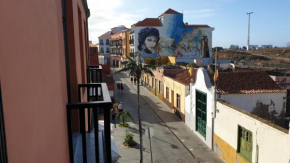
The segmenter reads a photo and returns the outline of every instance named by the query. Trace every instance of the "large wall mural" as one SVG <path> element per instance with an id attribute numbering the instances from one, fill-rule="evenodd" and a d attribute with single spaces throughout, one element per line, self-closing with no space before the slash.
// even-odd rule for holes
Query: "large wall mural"
<path id="1" fill-rule="evenodd" d="M 212 28 L 208 27 L 204 28 L 184 27 L 183 22 L 183 14 L 173 14 L 164 16 L 163 25 L 162 27 L 135 27 L 134 31 L 137 35 L 138 39 L 138 43 L 137 48 L 141 53 L 141 58 L 154 58 L 162 56 L 175 56 L 180 59 L 208 58 L 212 57 L 211 49 L 212 43 Z"/>

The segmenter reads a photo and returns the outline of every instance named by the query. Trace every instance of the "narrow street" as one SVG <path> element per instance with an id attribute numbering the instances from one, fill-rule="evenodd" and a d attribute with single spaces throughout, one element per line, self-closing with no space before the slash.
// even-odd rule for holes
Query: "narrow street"
<path id="1" fill-rule="evenodd" d="M 219 163 L 223 162 L 216 153 L 212 152 L 197 136 L 193 134 L 191 130 L 175 115 L 171 112 L 170 108 L 145 88 L 140 85 L 140 97 L 141 117 L 143 126 L 143 129 L 147 129 L 148 127 L 152 127 L 154 131 L 154 137 L 151 139 L 153 155 L 153 163 L 193 163 L 198 162 Z M 137 100 L 136 85 L 132 85 L 130 80 L 125 74 L 114 74 L 115 82 L 122 82 L 124 87 L 123 93 L 118 93 L 116 89 L 116 103 L 121 101 L 124 105 L 124 109 L 130 112 L 135 120 L 134 123 L 129 122 L 129 128 L 121 128 L 117 126 L 114 130 L 113 136 L 116 142 L 121 157 L 119 160 L 120 163 L 138 163 L 140 158 L 139 143 L 138 121 L 137 116 Z M 134 140 L 139 144 L 131 149 L 122 144 L 124 140 L 126 130 L 128 130 L 134 134 Z M 143 142 L 144 150 L 143 154 L 144 163 L 150 163 L 151 161 L 149 138 L 143 135 Z"/>

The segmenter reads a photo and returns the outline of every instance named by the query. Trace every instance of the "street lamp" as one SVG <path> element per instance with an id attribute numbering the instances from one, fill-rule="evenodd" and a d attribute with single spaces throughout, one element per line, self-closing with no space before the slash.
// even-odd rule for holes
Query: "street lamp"
<path id="1" fill-rule="evenodd" d="M 250 47 L 250 15 L 254 13 L 252 12 L 248 12 L 250 13 L 246 13 L 249 15 L 248 24 L 248 37 L 247 50 L 251 49 L 250 48 L 249 45 Z"/>

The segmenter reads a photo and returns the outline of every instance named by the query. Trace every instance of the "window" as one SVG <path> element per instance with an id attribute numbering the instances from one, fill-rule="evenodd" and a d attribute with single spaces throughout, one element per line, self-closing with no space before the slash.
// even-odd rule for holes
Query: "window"
<path id="1" fill-rule="evenodd" d="M 180 95 L 178 93 L 177 95 L 176 98 L 177 96 L 176 100 L 177 108 L 180 109 Z"/>
<path id="2" fill-rule="evenodd" d="M 238 152 L 242 157 L 246 159 L 246 160 L 251 162 L 252 160 L 252 132 L 240 126 L 238 126 Z"/>
<path id="3" fill-rule="evenodd" d="M 154 88 L 154 79 L 153 76 L 151 82 L 152 80 L 152 88 Z"/>
<path id="4" fill-rule="evenodd" d="M 158 86 L 159 90 L 159 94 L 160 94 L 162 89 L 161 82 L 160 80 L 159 83 L 159 88 Z"/>
<path id="5" fill-rule="evenodd" d="M 166 87 L 166 99 L 169 100 L 169 89 L 170 88 Z"/>
<path id="6" fill-rule="evenodd" d="M 5 163 L 9 162 L 7 161 L 7 157 L 6 142 L 5 131 L 4 119 L 3 110 L 2 99 L 1 86 L 1 82 L 0 84 L 0 161 L 1 163 Z"/>

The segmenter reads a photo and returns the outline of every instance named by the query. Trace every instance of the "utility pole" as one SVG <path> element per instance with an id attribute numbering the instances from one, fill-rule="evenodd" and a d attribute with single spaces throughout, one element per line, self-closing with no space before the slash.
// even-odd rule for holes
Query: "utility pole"
<path id="1" fill-rule="evenodd" d="M 249 15 L 248 24 L 248 37 L 247 50 L 250 50 L 250 46 L 249 48 L 250 44 L 250 15 L 254 13 L 252 12 L 248 12 L 250 13 L 246 13 Z"/>

